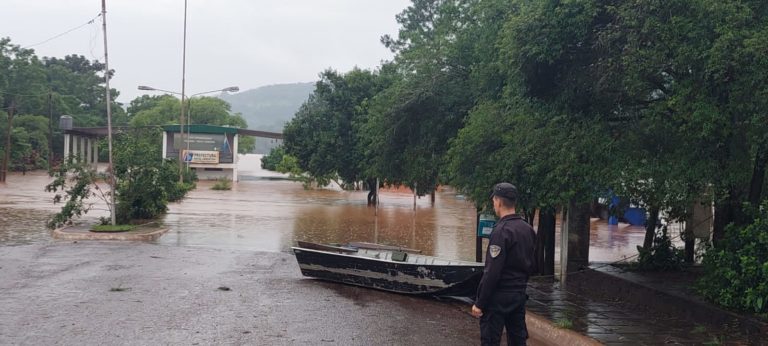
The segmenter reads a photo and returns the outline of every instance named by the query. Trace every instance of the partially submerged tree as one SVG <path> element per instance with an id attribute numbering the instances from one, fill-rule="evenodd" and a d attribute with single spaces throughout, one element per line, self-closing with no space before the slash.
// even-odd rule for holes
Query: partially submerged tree
<path id="1" fill-rule="evenodd" d="M 0 165 L 0 182 L 5 182 L 8 171 L 10 166 L 14 117 L 17 113 L 28 114 L 27 109 L 34 107 L 34 103 L 38 100 L 38 95 L 44 92 L 43 86 L 45 76 L 40 62 L 31 49 L 25 49 L 10 43 L 10 38 L 0 38 L 0 105 L 6 118 L 5 132 L 3 136 L 3 155 Z"/>
<path id="2" fill-rule="evenodd" d="M 179 200 L 195 186 L 191 176 L 186 176 L 183 182 L 178 181 L 177 164 L 172 160 L 165 160 L 161 158 L 148 158 L 146 153 L 160 152 L 161 148 L 156 135 L 148 134 L 146 129 L 123 132 L 115 136 L 114 171 L 116 181 L 115 194 L 116 200 L 115 213 L 117 221 L 122 224 L 135 223 L 155 219 L 166 211 L 168 202 Z M 65 202 L 61 212 L 56 214 L 49 223 L 49 227 L 54 228 L 68 224 L 89 211 L 95 202 L 92 198 L 100 198 L 111 209 L 108 196 L 112 191 L 105 191 L 101 184 L 101 177 L 87 164 L 74 157 L 70 157 L 68 161 L 52 173 L 54 181 L 46 187 L 46 191 L 55 192 L 54 203 Z M 152 131 L 160 132 L 159 128 Z"/>
<path id="3" fill-rule="evenodd" d="M 286 152 L 297 159 L 299 167 L 312 177 L 324 180 L 340 178 L 343 186 L 352 187 L 361 180 L 368 182 L 369 189 L 374 190 L 375 177 L 366 175 L 365 147 L 361 144 L 363 139 L 359 129 L 367 120 L 369 99 L 384 87 L 385 82 L 377 72 L 355 69 L 345 74 L 340 74 L 331 70 L 323 72 L 314 92 L 284 129 Z"/>

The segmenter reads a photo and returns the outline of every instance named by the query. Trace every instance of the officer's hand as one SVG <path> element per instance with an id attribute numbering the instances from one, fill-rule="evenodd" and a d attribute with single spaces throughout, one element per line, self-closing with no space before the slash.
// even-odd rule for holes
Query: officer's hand
<path id="1" fill-rule="evenodd" d="M 474 305 L 473 304 L 471 311 L 472 316 L 479 318 L 483 315 L 483 313 L 481 309 Z"/>

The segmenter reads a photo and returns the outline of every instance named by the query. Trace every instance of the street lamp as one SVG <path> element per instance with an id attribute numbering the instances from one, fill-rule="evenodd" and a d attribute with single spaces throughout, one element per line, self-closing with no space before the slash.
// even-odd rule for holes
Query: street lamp
<path id="1" fill-rule="evenodd" d="M 187 132 L 186 139 L 187 151 L 189 151 L 191 116 L 191 98 L 200 95 L 218 92 L 237 92 L 240 90 L 238 86 L 233 86 L 225 88 L 201 92 L 186 96 L 181 93 L 152 87 L 150 86 L 140 85 L 137 90 L 150 91 L 158 91 L 181 96 L 182 98 L 181 103 L 183 112 L 184 99 L 186 98 L 188 104 L 187 109 Z M 183 168 L 183 160 L 181 148 L 179 148 L 179 165 Z M 184 137 L 183 124 L 180 124 L 180 138 L 183 143 L 184 141 Z M 182 179 L 182 169 L 180 168 L 180 179 Z"/>
<path id="2" fill-rule="evenodd" d="M 210 93 L 221 92 L 238 92 L 240 88 L 236 86 L 232 86 L 222 89 L 214 90 L 197 93 L 191 95 L 187 97 L 187 142 L 186 140 L 187 151 L 189 152 L 190 148 L 191 128 L 191 99 L 196 96 Z M 189 165 L 189 163 L 186 164 Z"/>

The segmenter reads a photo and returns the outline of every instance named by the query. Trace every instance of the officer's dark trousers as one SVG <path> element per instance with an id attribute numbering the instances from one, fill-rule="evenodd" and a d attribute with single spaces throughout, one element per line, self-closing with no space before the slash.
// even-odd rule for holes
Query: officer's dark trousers
<path id="1" fill-rule="evenodd" d="M 484 310 L 480 319 L 481 335 L 481 345 L 499 345 L 503 329 L 506 327 L 508 345 L 526 345 L 526 340 L 528 336 L 525 320 L 525 304 L 528 297 L 523 290 L 519 292 L 498 292 L 494 294 L 488 307 Z"/>

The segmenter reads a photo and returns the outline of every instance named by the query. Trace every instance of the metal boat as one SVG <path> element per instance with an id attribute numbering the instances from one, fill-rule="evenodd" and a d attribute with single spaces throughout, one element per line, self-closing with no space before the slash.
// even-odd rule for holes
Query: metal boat
<path id="1" fill-rule="evenodd" d="M 473 296 L 482 275 L 483 263 L 444 259 L 419 254 L 416 250 L 362 243 L 352 243 L 359 246 L 343 245 L 339 246 L 319 244 L 307 242 L 298 242 L 298 246 L 292 248 L 303 275 L 320 279 L 405 294 L 441 296 Z"/>

